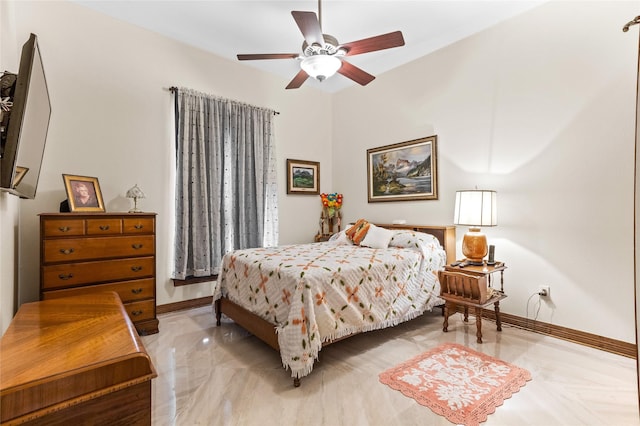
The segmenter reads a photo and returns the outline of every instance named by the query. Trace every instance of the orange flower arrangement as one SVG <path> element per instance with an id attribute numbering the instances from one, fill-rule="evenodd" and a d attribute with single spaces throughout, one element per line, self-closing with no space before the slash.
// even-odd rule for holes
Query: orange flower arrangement
<path id="1" fill-rule="evenodd" d="M 341 208 L 343 201 L 343 194 L 334 193 L 326 194 L 328 193 L 323 193 L 319 195 L 321 195 L 321 199 L 323 207 L 326 211 L 329 218 L 334 217 Z"/>

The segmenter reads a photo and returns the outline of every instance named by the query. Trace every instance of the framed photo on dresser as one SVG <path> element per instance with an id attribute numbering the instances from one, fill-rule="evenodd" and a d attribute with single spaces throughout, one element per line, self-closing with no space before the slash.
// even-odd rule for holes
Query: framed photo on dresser
<path id="1" fill-rule="evenodd" d="M 74 175 L 62 174 L 67 195 L 70 212 L 105 212 L 104 204 L 98 180 L 96 177 L 91 177 Z"/>

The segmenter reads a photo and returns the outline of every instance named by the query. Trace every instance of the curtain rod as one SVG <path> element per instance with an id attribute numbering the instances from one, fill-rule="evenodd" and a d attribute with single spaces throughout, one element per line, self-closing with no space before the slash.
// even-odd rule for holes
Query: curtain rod
<path id="1" fill-rule="evenodd" d="M 173 93 L 177 93 L 179 89 L 175 86 L 171 86 L 170 88 L 169 86 L 169 91 Z M 280 112 L 277 111 L 273 111 L 273 114 L 276 115 L 280 115 Z"/>
<path id="2" fill-rule="evenodd" d="M 638 24 L 640 24 L 640 16 L 638 16 L 633 19 L 633 20 L 628 22 L 623 28 L 622 32 L 626 32 L 628 31 L 630 26 Z"/>

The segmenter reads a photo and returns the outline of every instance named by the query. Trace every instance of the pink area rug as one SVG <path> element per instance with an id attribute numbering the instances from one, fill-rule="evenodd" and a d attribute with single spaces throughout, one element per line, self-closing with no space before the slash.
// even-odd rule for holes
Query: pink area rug
<path id="1" fill-rule="evenodd" d="M 381 382 L 428 407 L 434 412 L 445 417 L 453 423 L 474 426 L 486 420 L 487 416 L 522 387 L 531 379 L 530 372 L 521 368 L 458 344 L 448 343 L 439 346 L 380 374 L 379 378 Z"/>

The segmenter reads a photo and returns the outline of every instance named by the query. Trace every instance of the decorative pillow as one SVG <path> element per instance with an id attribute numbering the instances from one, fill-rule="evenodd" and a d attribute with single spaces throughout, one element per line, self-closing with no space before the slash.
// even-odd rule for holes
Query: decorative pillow
<path id="1" fill-rule="evenodd" d="M 355 223 L 355 224 L 345 230 L 346 235 L 351 239 L 359 227 L 362 226 L 363 222 L 366 222 L 365 219 L 358 219 Z"/>
<path id="2" fill-rule="evenodd" d="M 355 224 L 345 230 L 346 235 L 350 238 L 352 237 L 359 226 L 361 226 L 362 223 L 365 222 L 365 219 L 358 219 L 355 223 Z"/>
<path id="3" fill-rule="evenodd" d="M 346 235 L 346 231 L 340 231 L 340 232 L 333 234 L 328 241 L 338 245 L 353 245 L 353 243 L 350 238 Z"/>
<path id="4" fill-rule="evenodd" d="M 371 224 L 367 233 L 363 240 L 360 242 L 360 246 L 363 246 L 373 248 L 387 248 L 390 242 L 394 235 L 393 231 L 383 228 Z"/>
<path id="5" fill-rule="evenodd" d="M 364 219 L 359 219 L 353 226 L 346 230 L 346 234 L 351 240 L 354 244 L 359 245 L 366 235 L 370 227 L 370 223 Z"/>

